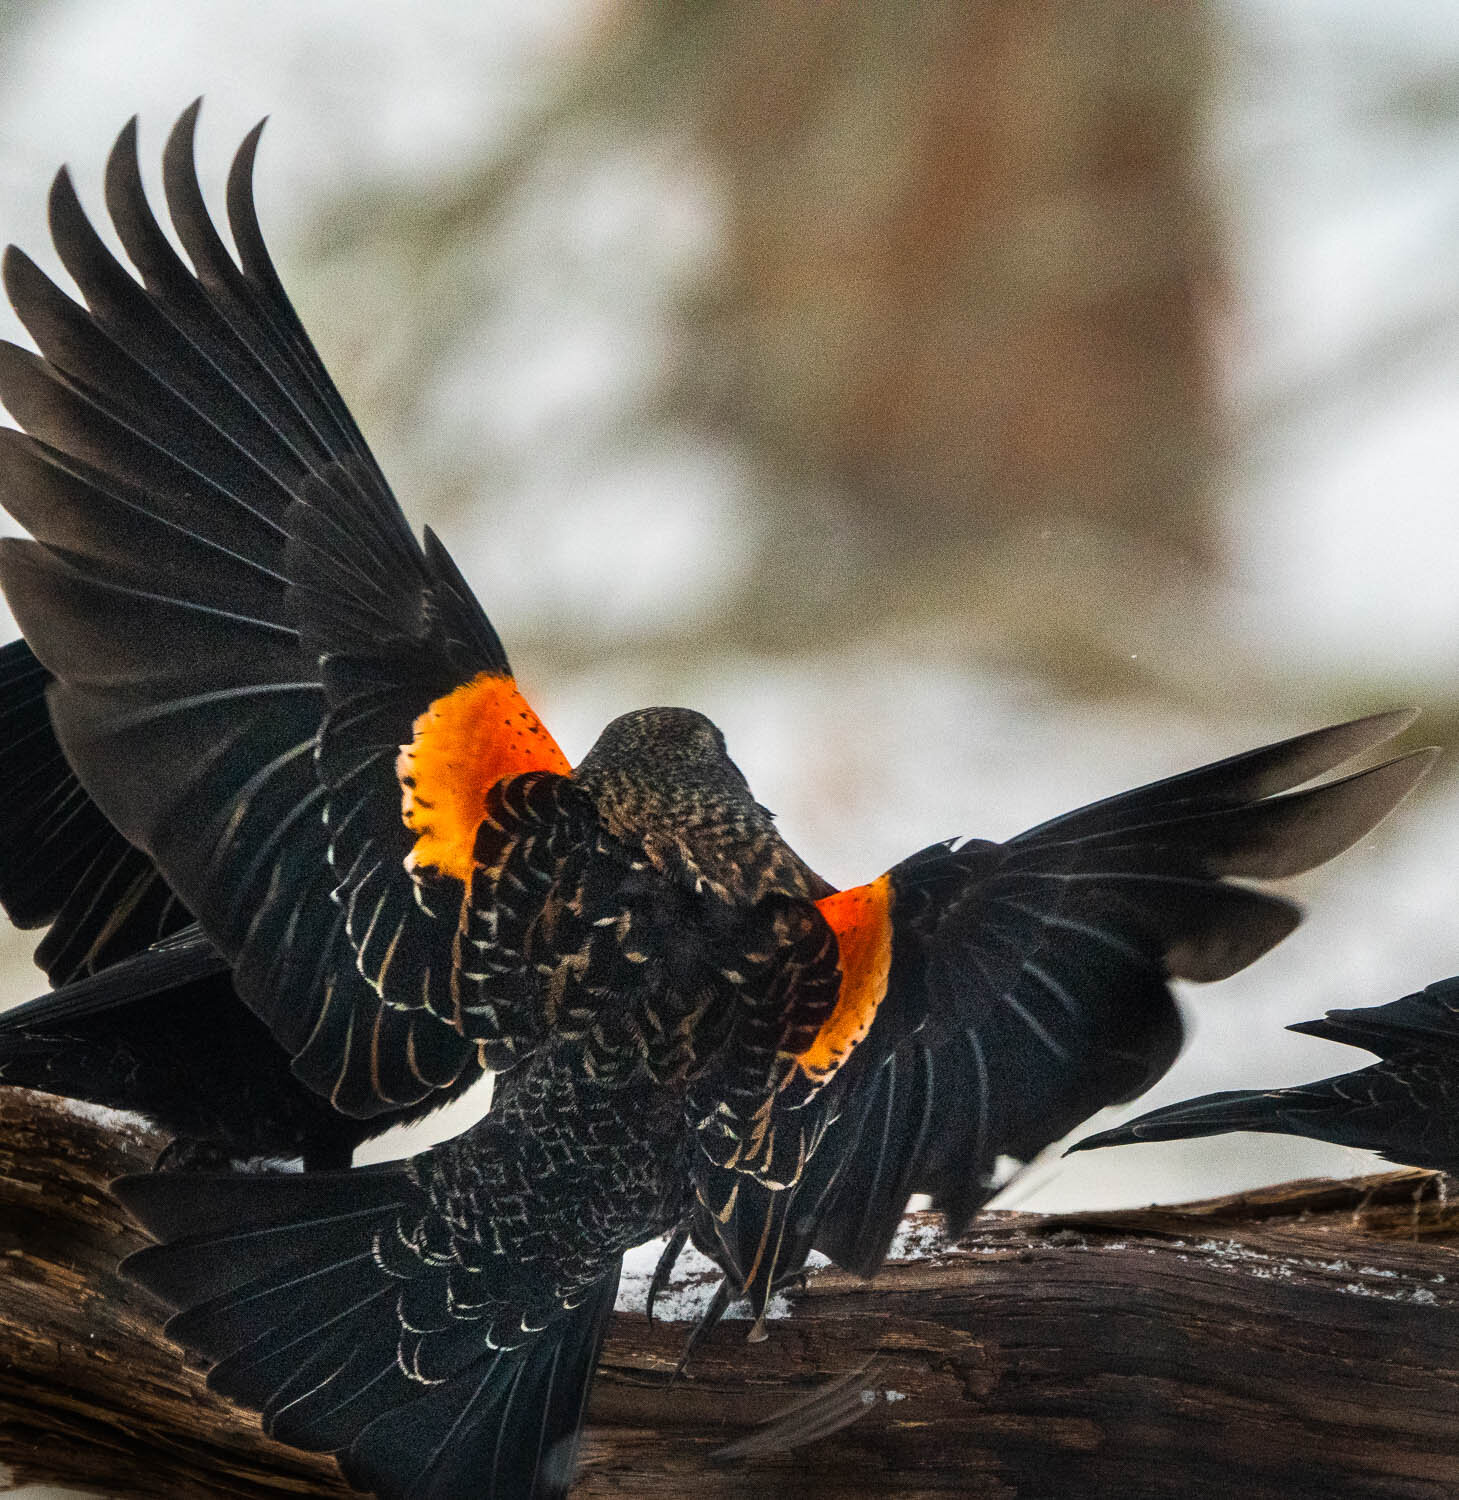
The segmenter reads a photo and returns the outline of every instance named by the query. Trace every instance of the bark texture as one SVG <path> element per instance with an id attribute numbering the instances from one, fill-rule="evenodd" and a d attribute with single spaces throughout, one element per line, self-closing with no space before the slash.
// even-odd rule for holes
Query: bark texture
<path id="1" fill-rule="evenodd" d="M 687 1329 L 628 1313 L 617 1316 L 594 1395 L 576 1496 L 674 1497 L 804 1496 L 1155 1497 L 1445 1497 L 1459 1490 L 1459 1214 L 1433 1173 L 1400 1173 L 1342 1183 L 1311 1182 L 1175 1208 L 1057 1218 L 989 1213 L 957 1247 L 942 1245 L 930 1215 L 909 1223 L 904 1254 L 870 1284 L 828 1268 L 814 1273 L 762 1345 L 745 1342 L 746 1323 L 724 1322 L 695 1355 L 690 1377 L 666 1386 Z M 51 1481 L 127 1500 L 348 1494 L 331 1464 L 269 1443 L 250 1415 L 213 1396 L 161 1333 L 162 1308 L 115 1273 L 118 1258 L 144 1241 L 104 1191 L 110 1178 L 145 1167 L 162 1142 L 136 1127 L 86 1118 L 42 1095 L 0 1090 L 0 1485 Z M 851 1401 L 862 1417 L 809 1445 L 721 1463 L 711 1456 L 764 1419 L 871 1359 Z"/>

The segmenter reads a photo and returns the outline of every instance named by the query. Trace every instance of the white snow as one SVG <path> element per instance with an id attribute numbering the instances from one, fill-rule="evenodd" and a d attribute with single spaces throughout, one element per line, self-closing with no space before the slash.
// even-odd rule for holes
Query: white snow
<path id="1" fill-rule="evenodd" d="M 951 1248 L 938 1224 L 907 1219 L 899 1226 L 887 1255 L 890 1261 L 904 1261 L 929 1258 Z"/>
<path id="2" fill-rule="evenodd" d="M 63 1099 L 61 1103 L 67 1113 L 109 1131 L 144 1130 L 148 1128 L 145 1118 L 133 1112 L 117 1110 L 100 1105 L 72 1099 Z"/>
<path id="3" fill-rule="evenodd" d="M 669 1323 L 694 1323 L 700 1318 L 712 1299 L 722 1275 L 715 1264 L 693 1247 L 687 1245 L 679 1256 L 672 1279 L 658 1299 L 655 1308 L 655 1319 Z M 645 1310 L 649 1283 L 666 1239 L 660 1237 L 626 1253 L 615 1305 L 616 1311 L 642 1314 Z M 784 1319 L 791 1315 L 791 1305 L 783 1294 L 774 1294 L 766 1309 L 766 1320 Z M 742 1301 L 730 1305 L 724 1315 L 725 1320 L 740 1321 L 752 1317 L 747 1304 Z"/>

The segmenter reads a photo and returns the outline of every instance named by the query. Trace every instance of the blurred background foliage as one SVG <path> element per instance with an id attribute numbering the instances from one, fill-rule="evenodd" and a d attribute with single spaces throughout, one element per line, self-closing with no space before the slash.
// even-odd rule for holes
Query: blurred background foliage
<path id="1" fill-rule="evenodd" d="M 936 837 L 1008 834 L 1080 802 L 1316 723 L 1414 700 L 1427 710 L 1411 742 L 1447 741 L 1459 720 L 1454 483 L 1459 452 L 1459 7 L 1400 0 L 1378 13 L 1354 0 L 860 0 L 832 7 L 801 0 L 380 0 L 13 0 L 0 6 L 0 232 L 38 251 L 46 181 L 64 159 L 93 206 L 110 137 L 137 110 L 151 162 L 175 113 L 202 91 L 204 182 L 216 191 L 232 144 L 268 112 L 258 197 L 285 280 L 412 519 L 440 529 L 488 607 L 533 698 L 572 756 L 618 711 L 649 702 L 685 702 L 709 712 L 795 844 L 832 879 L 849 884 Z M 1351 1054 L 1279 1029 L 1332 1005 L 1376 1003 L 1458 969 L 1459 793 L 1442 771 L 1423 799 L 1301 890 L 1311 921 L 1256 970 L 1192 1000 L 1193 1046 L 1148 1105 L 1210 1087 L 1286 1082 L 1352 1066 Z M 1037 1207 L 1178 1196 L 1361 1163 L 1356 1154 L 1279 1140 L 1230 1139 L 1127 1151 L 1039 1168 L 1017 1189 Z M 6 999 L 36 987 L 20 961 L 4 978 Z"/>
<path id="2" fill-rule="evenodd" d="M 544 383 L 603 380 L 565 440 L 592 468 L 684 442 L 728 462 L 736 548 L 696 600 L 678 599 L 649 630 L 675 653 L 728 644 L 782 653 L 830 631 L 838 641 L 929 623 L 1083 693 L 1127 690 L 1160 663 L 1131 671 L 1126 616 L 1162 610 L 1173 586 L 1209 581 L 1220 551 L 1213 512 L 1224 438 L 1208 333 L 1223 262 L 1197 150 L 1213 72 L 1209 23 L 1200 7 L 918 4 L 830 7 L 722 2 L 608 7 L 529 119 L 476 168 L 403 196 L 394 182 L 321 225 L 303 249 L 324 285 L 364 276 L 406 312 L 401 343 L 382 351 L 372 325 L 348 344 L 374 421 L 445 504 L 473 510 L 509 469 L 535 469 L 541 444 L 564 448 L 563 423 L 536 424 L 519 396 L 482 422 L 481 399 L 515 362 Z M 546 238 L 557 236 L 556 293 L 574 302 L 571 332 L 534 365 L 529 328 Z M 442 388 L 463 407 L 460 450 L 423 460 L 411 435 Z M 476 282 L 500 338 L 459 314 L 462 282 Z M 563 649 L 563 619 L 548 606 L 542 625 Z M 842 606 L 850 588 L 861 606 L 849 622 Z"/>

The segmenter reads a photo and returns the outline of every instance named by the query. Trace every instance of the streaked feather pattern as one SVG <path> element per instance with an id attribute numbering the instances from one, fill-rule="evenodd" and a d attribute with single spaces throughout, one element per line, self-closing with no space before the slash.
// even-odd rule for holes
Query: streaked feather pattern
<path id="1" fill-rule="evenodd" d="M 157 224 L 140 184 L 134 126 L 123 133 L 107 167 L 107 205 L 142 288 L 118 265 L 86 222 L 64 173 L 52 193 L 52 232 L 87 305 L 73 303 L 18 251 L 7 257 L 7 287 L 43 358 L 10 348 L 0 353 L 0 394 L 32 437 L 6 436 L 7 496 L 37 543 L 8 543 L 0 567 L 30 643 L 59 676 L 51 710 L 66 756 L 119 833 L 163 864 L 171 884 L 232 962 L 238 990 L 294 1055 L 301 1076 L 348 1114 L 366 1115 L 413 1104 L 462 1077 L 473 1048 L 446 1024 L 450 933 L 421 914 L 402 862 L 411 841 L 401 822 L 394 758 L 418 714 L 472 671 L 508 671 L 499 641 L 437 544 L 416 543 L 266 261 L 247 182 L 258 136 L 249 137 L 230 180 L 229 206 L 245 264 L 235 264 L 208 218 L 192 163 L 193 110 L 171 134 L 163 160 L 170 217 L 194 266 L 186 267 Z"/>

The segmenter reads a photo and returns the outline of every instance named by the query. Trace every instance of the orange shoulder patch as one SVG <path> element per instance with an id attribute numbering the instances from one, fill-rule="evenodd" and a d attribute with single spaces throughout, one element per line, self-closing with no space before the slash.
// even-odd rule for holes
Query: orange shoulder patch
<path id="1" fill-rule="evenodd" d="M 892 935 L 891 917 L 893 896 L 888 874 L 872 882 L 833 894 L 815 903 L 837 938 L 841 976 L 837 1003 L 808 1047 L 797 1056 L 799 1069 L 818 1086 L 834 1073 L 865 1036 L 886 993 L 891 961 Z"/>
<path id="2" fill-rule="evenodd" d="M 514 678 L 483 673 L 432 703 L 413 723 L 413 741 L 402 747 L 395 768 L 402 788 L 402 820 L 417 835 L 407 867 L 429 867 L 463 881 L 470 878 L 476 831 L 482 819 L 485 792 L 500 779 L 538 769 L 569 775 L 571 768 L 562 752 L 518 690 Z"/>

